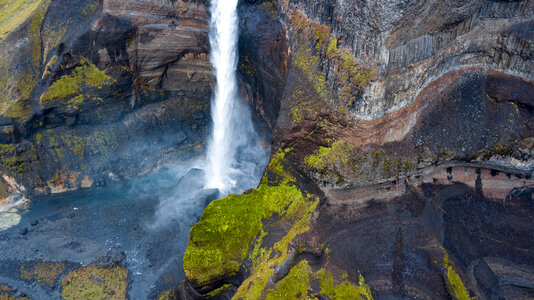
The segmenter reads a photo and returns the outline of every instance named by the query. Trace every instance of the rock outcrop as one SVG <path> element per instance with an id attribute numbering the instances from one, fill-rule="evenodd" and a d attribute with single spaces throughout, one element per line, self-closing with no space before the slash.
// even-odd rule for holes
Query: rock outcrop
<path id="1" fill-rule="evenodd" d="M 207 4 L 203 1 L 89 1 L 67 2 L 59 0 L 34 1 L 37 8 L 22 8 L 26 18 L 8 32 L 2 32 L 0 71 L 0 88 L 2 96 L 1 147 L 2 161 L 0 172 L 13 181 L 5 180 L 2 185 L 2 195 L 31 194 L 53 193 L 105 184 L 107 181 L 136 176 L 158 168 L 165 161 L 189 158 L 202 153 L 209 117 L 209 104 L 213 81 L 209 59 L 208 27 L 209 15 Z"/>
<path id="2" fill-rule="evenodd" d="M 233 196 L 213 202 L 192 230 L 184 261 L 187 282 L 182 286 L 182 296 L 198 299 L 219 298 L 277 299 L 284 298 L 350 298 L 497 299 L 527 299 L 533 296 L 534 261 L 530 219 L 533 187 L 534 116 L 533 37 L 534 1 L 306 1 L 249 1 L 242 4 L 273 8 L 288 35 L 289 53 L 283 94 L 273 138 L 273 155 L 260 186 L 246 195 Z"/>
<path id="3" fill-rule="evenodd" d="M 529 299 L 534 295 L 534 256 L 532 210 L 534 183 L 534 0 L 501 1 L 475 0 L 310 1 L 306 0 L 257 1 L 244 0 L 240 2 L 239 78 L 242 96 L 250 103 L 258 129 L 273 141 L 272 157 L 258 188 L 212 202 L 192 230 L 184 261 L 186 279 L 179 292 L 180 297 L 198 299 L 255 298 L 326 298 Z M 187 159 L 202 153 L 209 120 L 209 102 L 214 81 L 210 71 L 208 34 L 209 0 L 104 0 L 100 1 L 28 0 L 15 0 L 0 15 L 0 194 L 2 210 L 25 203 L 28 196 L 95 186 L 149 172 L 170 160 Z M 8 286 L 0 286 L 1 295 L 20 296 Z M 124 269 L 120 269 L 121 288 L 111 292 L 123 295 Z M 18 215 L 10 210 L 9 227 Z M 80 274 L 102 268 L 87 266 Z M 179 296 L 170 291 L 164 297 Z"/>

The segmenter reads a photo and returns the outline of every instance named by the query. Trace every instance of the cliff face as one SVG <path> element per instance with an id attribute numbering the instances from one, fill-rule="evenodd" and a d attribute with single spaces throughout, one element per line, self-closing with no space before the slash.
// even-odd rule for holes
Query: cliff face
<path id="1" fill-rule="evenodd" d="M 37 7 L 30 12 L 26 6 L 20 14 L 27 13 L 26 18 L 17 21 L 21 24 L 3 35 L 0 44 L 0 88 L 2 96 L 1 141 L 2 161 L 0 169 L 4 178 L 2 194 L 12 201 L 23 195 L 61 192 L 66 190 L 105 184 L 106 181 L 135 176 L 157 168 L 162 162 L 179 158 L 184 160 L 201 153 L 209 119 L 209 103 L 213 82 L 208 55 L 208 9 L 205 1 L 74 1 L 34 1 Z"/>
<path id="2" fill-rule="evenodd" d="M 240 2 L 239 78 L 242 95 L 251 105 L 256 123 L 264 135 L 272 135 L 273 153 L 259 188 L 212 202 L 192 231 L 184 260 L 185 281 L 180 292 L 184 298 L 350 298 L 526 299 L 534 296 L 534 258 L 532 210 L 534 151 L 534 1 L 438 0 L 349 1 L 245 0 Z M 0 176 L 0 208 L 5 209 L 27 196 L 94 186 L 148 172 L 169 160 L 186 159 L 202 153 L 208 125 L 210 93 L 214 84 L 209 61 L 208 22 L 208 1 L 194 0 L 159 1 L 115 0 L 91 1 L 33 0 L 12 2 L 0 16 Z"/>
<path id="3" fill-rule="evenodd" d="M 330 36 L 353 57 L 359 65 L 376 70 L 374 78 L 360 95 L 354 95 L 354 104 L 349 108 L 351 115 L 359 119 L 374 119 L 386 115 L 414 102 L 419 92 L 430 82 L 450 71 L 473 66 L 489 68 L 532 79 L 532 38 L 531 34 L 533 3 L 529 1 L 414 1 L 346 1 L 333 3 L 324 1 L 280 1 L 279 7 L 286 22 L 290 23 L 296 12 L 301 12 L 309 19 L 327 26 Z M 331 61 L 325 61 L 319 66 L 329 80 L 335 72 Z"/>
<path id="4" fill-rule="evenodd" d="M 245 1 L 243 6 L 267 7 L 280 21 L 288 37 L 289 53 L 283 93 L 273 139 L 274 153 L 259 188 L 246 195 L 229 197 L 212 203 L 192 231 L 184 262 L 187 280 L 182 289 L 184 297 L 296 298 L 302 297 L 333 298 L 354 297 L 358 298 L 489 299 L 526 299 L 533 296 L 534 261 L 530 219 L 532 198 L 534 99 L 533 55 L 534 1 L 285 1 Z"/>

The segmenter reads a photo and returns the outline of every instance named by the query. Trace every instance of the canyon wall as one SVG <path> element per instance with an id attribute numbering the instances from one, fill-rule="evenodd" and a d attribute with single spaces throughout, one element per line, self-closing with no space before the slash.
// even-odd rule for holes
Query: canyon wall
<path id="1" fill-rule="evenodd" d="M 350 297 L 360 299 L 420 298 L 427 299 L 527 299 L 533 296 L 534 261 L 530 219 L 533 187 L 534 113 L 533 43 L 534 1 L 318 1 L 282 0 L 278 1 L 244 1 L 242 5 L 277 16 L 288 37 L 287 71 L 273 138 L 273 155 L 259 187 L 242 195 L 218 200 L 209 205 L 200 222 L 193 227 L 184 260 L 187 280 L 181 288 L 181 297 L 194 299 L 227 298 L 269 299 L 314 297 L 320 299 Z"/>
<path id="2" fill-rule="evenodd" d="M 102 185 L 110 181 L 128 178 L 154 170 L 166 161 L 179 159 L 186 160 L 202 153 L 209 122 L 209 101 L 214 82 L 208 56 L 209 46 L 207 34 L 209 17 L 208 5 L 203 1 L 86 1 L 36 0 L 37 9 L 27 12 L 27 18 L 11 31 L 3 34 L 0 44 L 0 88 L 2 96 L 1 129 L 2 178 L 1 191 L 5 206 L 23 196 L 61 192 L 74 189 Z"/>
<path id="3" fill-rule="evenodd" d="M 197 299 L 258 298 L 339 298 L 510 299 L 531 299 L 534 294 L 534 258 L 532 210 L 534 151 L 534 98 L 533 55 L 534 1 L 444 0 L 368 1 L 242 0 L 239 7 L 240 25 L 238 77 L 243 97 L 251 105 L 258 128 L 267 138 L 272 136 L 273 154 L 258 188 L 212 202 L 192 230 L 184 261 L 186 280 L 174 296 Z M 0 21 L 0 173 L 0 203 L 2 210 L 28 197 L 96 186 L 150 172 L 170 161 L 190 159 L 203 153 L 209 123 L 209 103 L 214 82 L 209 61 L 208 22 L 210 1 L 82 0 L 31 0 Z"/>

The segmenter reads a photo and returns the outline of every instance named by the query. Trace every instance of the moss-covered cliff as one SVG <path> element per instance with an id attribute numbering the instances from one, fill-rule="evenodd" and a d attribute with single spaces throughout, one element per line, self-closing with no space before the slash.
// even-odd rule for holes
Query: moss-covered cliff
<path id="1" fill-rule="evenodd" d="M 3 206 L 9 206 L 23 197 L 102 185 L 111 180 L 136 176 L 156 169 L 165 161 L 190 158 L 202 152 L 209 116 L 209 101 L 213 83 L 208 55 L 208 8 L 203 1 L 149 3 L 144 1 L 47 1 L 12 1 L 2 5 L 0 40 L 0 140 L 2 151 L 1 173 L 3 177 Z"/>
<path id="2" fill-rule="evenodd" d="M 349 1 L 295 0 L 269 1 L 243 0 L 239 5 L 240 28 L 238 76 L 243 97 L 250 102 L 257 126 L 266 137 L 272 135 L 273 154 L 259 186 L 241 195 L 232 195 L 212 202 L 192 230 L 183 263 L 186 279 L 179 291 L 169 290 L 159 298 L 236 299 L 379 299 L 398 298 L 448 299 L 530 299 L 534 294 L 534 257 L 532 212 L 534 153 L 534 35 L 534 1 L 436 0 Z M 202 153 L 208 125 L 209 103 L 213 82 L 209 60 L 208 0 L 153 1 L 139 0 L 37 0 L 0 2 L 0 135 L 0 210 L 23 203 L 26 197 L 95 186 L 149 172 L 170 160 L 188 159 Z M 107 296 L 125 298 L 129 272 L 120 264 L 94 264 L 84 267 L 38 262 L 18 270 L 26 280 L 53 287 L 60 286 L 64 298 Z M 0 285 L 0 297 L 23 297 L 7 285 Z"/>
<path id="3" fill-rule="evenodd" d="M 243 6 L 265 11 L 277 16 L 287 33 L 289 53 L 280 109 L 273 137 L 274 153 L 261 185 L 246 195 L 233 196 L 213 202 L 192 231 L 184 263 L 187 279 L 180 295 L 197 299 L 246 299 L 285 298 L 352 299 L 390 298 L 459 299 L 528 298 L 534 290 L 527 282 L 534 277 L 530 221 L 533 179 L 532 115 L 534 83 L 532 76 L 532 36 L 524 31 L 532 26 L 533 1 L 392 1 L 388 2 L 350 1 L 292 1 L 244 1 Z M 255 57 L 243 59 L 242 72 L 251 75 L 261 63 Z M 291 217 L 291 208 L 300 205 L 297 217 Z"/>

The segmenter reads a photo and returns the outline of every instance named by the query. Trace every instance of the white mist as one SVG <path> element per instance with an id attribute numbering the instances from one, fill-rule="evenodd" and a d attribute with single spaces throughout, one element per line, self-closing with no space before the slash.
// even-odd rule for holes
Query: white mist
<path id="1" fill-rule="evenodd" d="M 212 134 L 208 142 L 206 180 L 206 188 L 218 188 L 223 196 L 231 192 L 238 193 L 258 184 L 263 168 L 267 161 L 269 149 L 261 145 L 256 132 L 253 126 L 250 111 L 240 98 L 238 88 L 236 71 L 238 62 L 238 19 L 237 10 L 238 0 L 211 0 L 210 40 L 211 52 L 210 57 L 216 79 L 216 85 L 212 101 L 211 114 L 213 125 Z"/>

